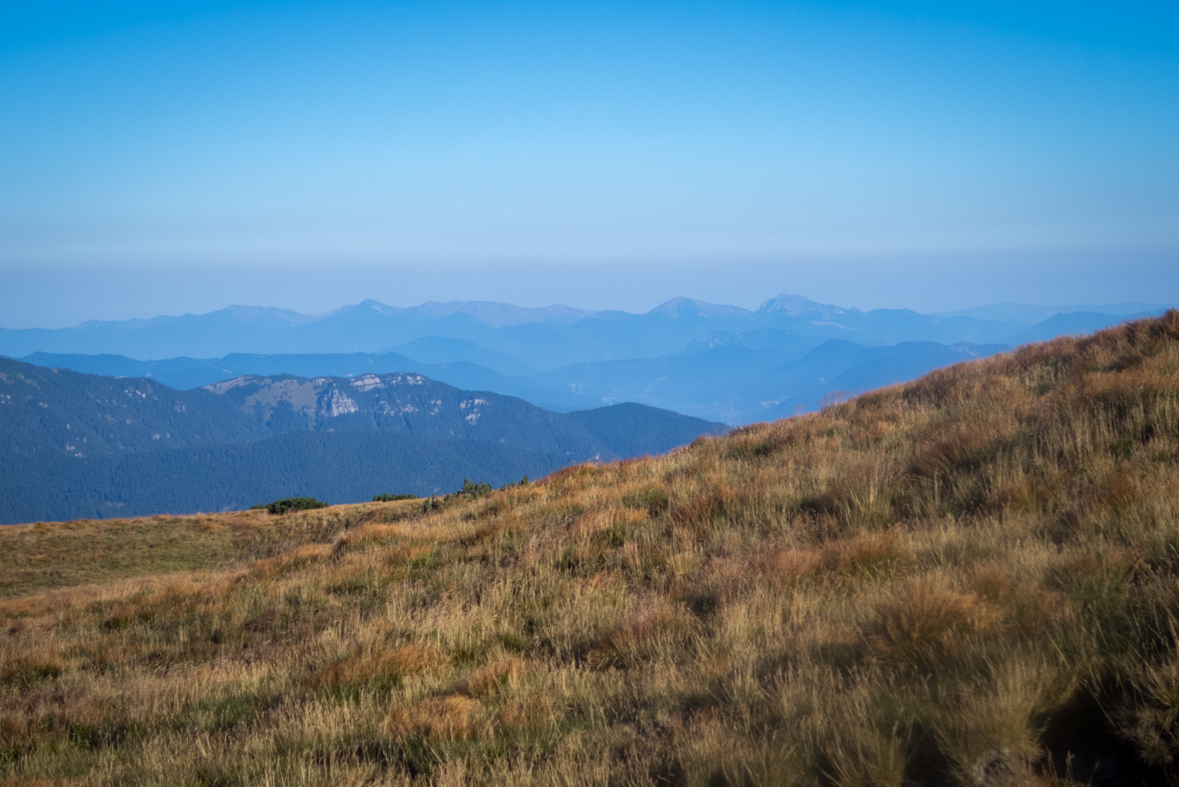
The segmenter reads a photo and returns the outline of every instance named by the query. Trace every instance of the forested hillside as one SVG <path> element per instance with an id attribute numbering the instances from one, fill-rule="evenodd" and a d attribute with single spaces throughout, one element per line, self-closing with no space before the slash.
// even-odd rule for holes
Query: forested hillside
<path id="1" fill-rule="evenodd" d="M 69 456 L 83 458 L 129 452 L 164 450 L 191 445 L 224 442 L 241 442 L 271 436 L 272 430 L 231 403 L 206 390 L 176 391 L 149 379 L 120 379 L 75 373 L 69 370 L 40 367 L 0 357 L 0 456 L 6 461 L 33 455 Z"/>
<path id="2" fill-rule="evenodd" d="M 382 493 L 443 493 L 461 486 L 463 478 L 498 484 L 526 475 L 544 474 L 576 461 L 605 461 L 646 453 L 659 453 L 723 429 L 722 425 L 640 405 L 608 407 L 576 414 L 552 413 L 517 398 L 460 390 L 415 374 L 365 375 L 353 378 L 244 377 L 203 389 L 176 391 L 147 379 L 113 379 L 0 359 L 0 523 L 40 520 L 240 508 L 284 496 L 315 493 L 335 502 L 357 502 Z"/>
<path id="3" fill-rule="evenodd" d="M 407 434 L 377 432 L 317 433 L 299 432 L 249 443 L 202 445 L 184 449 L 79 460 L 52 456 L 9 464 L 0 478 L 1 522 L 8 523 L 43 520 L 146 515 L 161 513 L 240 510 L 285 497 L 310 496 L 334 503 L 365 502 L 380 494 L 443 495 L 461 488 L 467 479 L 501 486 L 527 476 L 538 478 L 570 464 L 570 456 L 540 453 L 497 442 L 422 438 Z"/>

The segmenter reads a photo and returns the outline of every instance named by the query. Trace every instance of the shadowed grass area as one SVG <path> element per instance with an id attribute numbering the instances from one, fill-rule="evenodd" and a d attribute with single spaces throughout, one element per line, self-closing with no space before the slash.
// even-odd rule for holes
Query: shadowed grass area
<path id="1" fill-rule="evenodd" d="M 883 785 L 1174 784 L 1179 767 L 1179 312 L 1080 339 L 1063 339 L 951 368 L 795 419 L 754 426 L 656 458 L 570 467 L 544 480 L 480 496 L 335 507 L 277 517 L 254 513 L 28 526 L 2 531 L 7 600 L 0 602 L 0 772 L 14 783 L 93 784 Z"/>

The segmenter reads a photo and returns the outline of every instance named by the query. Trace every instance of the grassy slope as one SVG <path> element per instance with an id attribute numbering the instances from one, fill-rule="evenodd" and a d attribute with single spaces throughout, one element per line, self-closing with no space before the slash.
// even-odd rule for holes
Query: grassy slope
<path id="1" fill-rule="evenodd" d="M 543 481 L 423 515 L 412 505 L 342 507 L 271 520 L 248 515 L 27 527 L 5 532 L 0 571 L 48 593 L 0 601 L 0 772 L 18 781 L 91 784 L 841 784 L 1016 784 L 1033 782 L 1166 783 L 1179 750 L 1179 312 L 1079 340 L 1065 339 L 947 370 L 800 418 L 756 426 L 655 459 L 570 468 Z M 81 567 L 134 542 L 142 531 L 170 544 L 117 570 L 156 574 L 132 580 Z"/>
<path id="2" fill-rule="evenodd" d="M 188 571 L 225 571 L 248 567 L 253 561 L 268 558 L 301 545 L 329 540 L 341 531 L 363 521 L 394 521 L 420 511 L 421 501 L 401 501 L 390 503 L 333 506 L 329 510 L 279 517 L 255 510 L 228 513 L 125 519 L 91 520 L 0 527 L 0 600 L 58 589 Z"/>

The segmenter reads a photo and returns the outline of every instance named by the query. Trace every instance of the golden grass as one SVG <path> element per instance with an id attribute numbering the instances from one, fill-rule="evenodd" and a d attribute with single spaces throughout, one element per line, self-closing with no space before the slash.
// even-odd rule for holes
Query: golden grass
<path id="1" fill-rule="evenodd" d="M 10 598 L 47 590 L 159 574 L 205 570 L 218 570 L 249 565 L 261 558 L 277 556 L 305 543 L 330 543 L 342 531 L 385 527 L 420 510 L 420 500 L 331 507 L 329 511 L 274 516 L 257 510 L 221 514 L 165 515 L 134 519 L 85 520 L 0 527 L 0 598 Z"/>
<path id="2" fill-rule="evenodd" d="M 420 503 L 365 504 L 273 517 L 258 512 L 22 526 L 0 530 L 0 773 L 11 783 L 81 784 L 932 785 L 1175 783 L 1179 769 L 1179 313 L 1082 338 L 1063 339 L 945 370 L 798 418 L 748 427 L 657 458 L 568 468 L 542 481 L 424 513 Z"/>

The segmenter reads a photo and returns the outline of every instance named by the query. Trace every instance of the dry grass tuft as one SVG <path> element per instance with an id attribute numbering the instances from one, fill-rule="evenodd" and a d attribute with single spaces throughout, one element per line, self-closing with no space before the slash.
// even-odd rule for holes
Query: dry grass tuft
<path id="1" fill-rule="evenodd" d="M 475 735 L 478 728 L 477 719 L 482 707 L 478 700 L 463 695 L 451 695 L 443 697 L 428 699 L 411 706 L 394 708 L 387 717 L 384 724 L 385 732 L 395 739 L 403 739 L 414 736 L 440 741 L 451 741 L 469 738 Z"/>
<path id="2" fill-rule="evenodd" d="M 594 668 L 630 666 L 645 659 L 656 657 L 663 648 L 672 649 L 696 628 L 697 620 L 688 609 L 671 603 L 661 598 L 647 600 L 636 612 L 631 615 L 599 646 L 589 653 L 588 662 Z"/>
<path id="3" fill-rule="evenodd" d="M 333 554 L 334 546 L 326 544 L 308 544 L 297 547 L 291 551 L 272 558 L 258 561 L 253 568 L 254 572 L 264 577 L 272 578 L 282 574 L 311 564 L 329 557 Z"/>
<path id="4" fill-rule="evenodd" d="M 318 688 L 337 689 L 348 687 L 385 687 L 399 684 L 402 677 L 441 667 L 447 662 L 446 655 L 437 647 L 410 644 L 394 650 L 388 650 L 370 647 L 361 650 L 342 660 L 326 666 L 315 673 L 311 680 L 311 685 Z"/>
<path id="5" fill-rule="evenodd" d="M 802 549 L 788 546 L 776 548 L 754 559 L 752 566 L 755 571 L 776 587 L 785 590 L 794 589 L 806 584 L 816 577 L 824 561 L 822 551 L 815 549 Z"/>
<path id="6" fill-rule="evenodd" d="M 884 618 L 884 634 L 875 639 L 875 648 L 883 659 L 902 668 L 927 670 L 942 660 L 954 650 L 959 638 L 995 631 L 1001 618 L 997 610 L 972 593 L 962 593 L 952 590 L 944 578 L 935 576 L 909 580 L 900 594 L 886 606 Z"/>
<path id="7" fill-rule="evenodd" d="M 820 560 L 823 570 L 838 578 L 848 579 L 858 577 L 888 579 L 904 572 L 912 566 L 913 560 L 912 549 L 901 532 L 888 531 L 883 533 L 867 532 L 831 543 L 822 550 Z"/>
<path id="8" fill-rule="evenodd" d="M 474 672 L 461 682 L 458 691 L 476 698 L 502 690 L 510 692 L 517 688 L 521 677 L 527 672 L 527 663 L 514 655 L 498 659 Z"/>
<path id="9" fill-rule="evenodd" d="M 5 659 L 0 669 L 0 679 L 5 684 L 11 686 L 26 687 L 55 680 L 65 672 L 67 665 L 56 653 L 43 651 L 38 653 L 24 653 L 11 660 Z"/>

